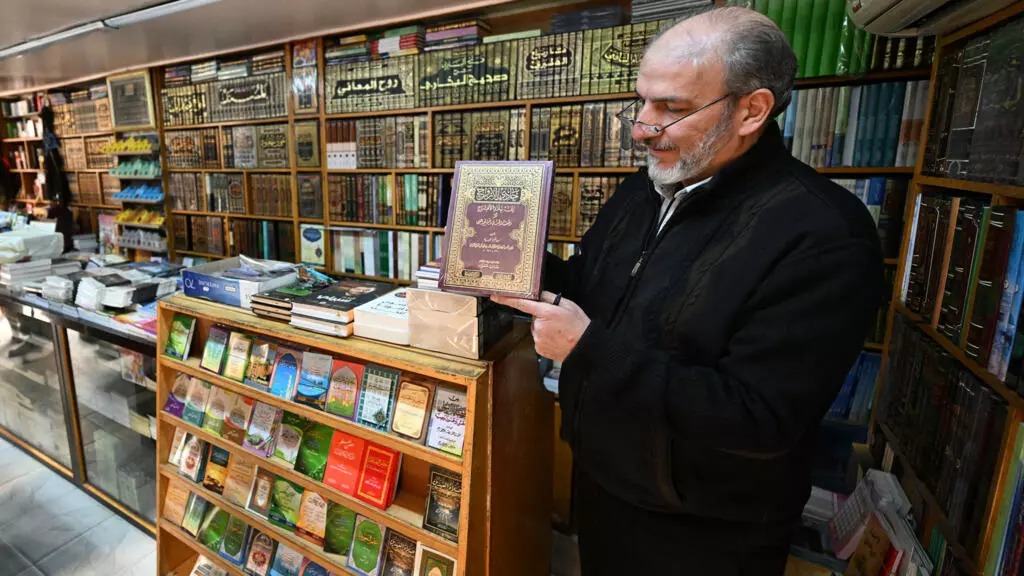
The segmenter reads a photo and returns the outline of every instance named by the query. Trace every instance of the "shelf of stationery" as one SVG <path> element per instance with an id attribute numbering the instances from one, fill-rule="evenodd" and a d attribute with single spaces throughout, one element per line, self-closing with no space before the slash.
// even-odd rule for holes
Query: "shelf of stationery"
<path id="1" fill-rule="evenodd" d="M 974 560 L 956 537 L 956 534 L 932 490 L 917 475 L 900 447 L 899 440 L 889 427 L 884 422 L 878 421 L 878 425 L 896 457 L 901 461 L 904 474 L 902 481 L 908 482 L 917 489 L 924 499 L 930 512 L 938 518 L 937 526 L 950 547 L 955 557 L 969 574 L 981 574 Z"/>
<path id="2" fill-rule="evenodd" d="M 970 370 L 973 374 L 987 385 L 1015 409 L 1024 411 L 1024 398 L 1015 391 L 1011 390 L 997 377 L 975 361 L 968 357 L 961 348 L 942 335 L 921 316 L 897 302 L 893 304 L 894 309 L 905 316 L 914 323 L 917 328 L 938 344 L 961 364 Z"/>

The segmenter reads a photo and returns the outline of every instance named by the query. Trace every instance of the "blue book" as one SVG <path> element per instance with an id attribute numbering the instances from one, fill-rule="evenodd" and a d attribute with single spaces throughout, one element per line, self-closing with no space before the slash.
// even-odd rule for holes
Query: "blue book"
<path id="1" fill-rule="evenodd" d="M 899 143 L 899 135 L 907 86 L 907 82 L 896 82 L 893 86 L 893 92 L 888 104 L 884 136 L 880 145 L 875 148 L 881 149 L 881 157 L 878 166 L 894 166 Z"/>
<path id="2" fill-rule="evenodd" d="M 333 360 L 329 355 L 313 352 L 303 352 L 300 376 L 295 390 L 294 401 L 322 410 L 325 409 L 326 399 L 329 387 L 329 382 Z"/>
<path id="3" fill-rule="evenodd" d="M 787 150 L 792 150 L 793 139 L 797 113 L 797 105 L 800 93 L 799 91 L 792 91 L 791 101 L 785 112 L 784 126 L 783 129 L 784 144 Z"/>
<path id="4" fill-rule="evenodd" d="M 286 348 L 279 348 L 274 365 L 270 383 L 270 393 L 286 400 L 293 400 L 301 368 L 301 353 L 295 350 Z"/>
<path id="5" fill-rule="evenodd" d="M 1021 303 L 1021 257 L 1024 252 L 1024 210 L 1017 210 L 1017 214 L 1002 294 L 1000 301 L 996 332 L 992 345 L 992 350 L 988 362 L 987 369 L 1001 380 L 1005 379 L 1009 359 L 1016 330 Z"/>
<path id="6" fill-rule="evenodd" d="M 867 165 L 870 148 L 870 141 L 874 120 L 874 112 L 878 101 L 879 85 L 870 85 L 862 88 L 861 103 L 858 112 L 858 119 L 856 141 L 856 146 L 854 153 L 853 165 L 857 167 L 863 167 Z"/>

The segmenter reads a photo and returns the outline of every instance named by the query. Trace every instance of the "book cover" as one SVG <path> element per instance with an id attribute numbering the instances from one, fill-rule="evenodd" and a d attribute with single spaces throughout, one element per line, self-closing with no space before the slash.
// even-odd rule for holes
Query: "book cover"
<path id="1" fill-rule="evenodd" d="M 217 446 L 210 446 L 208 453 L 205 473 L 203 477 L 202 485 L 206 488 L 218 494 L 223 494 L 224 488 L 224 483 L 227 473 L 230 457 L 229 452 Z"/>
<path id="2" fill-rule="evenodd" d="M 428 381 L 403 378 L 398 386 L 391 428 L 393 432 L 413 442 L 422 443 L 425 437 L 435 391 L 435 384 Z"/>
<path id="3" fill-rule="evenodd" d="M 541 269 L 545 251 L 553 167 L 552 161 L 489 162 L 483 161 L 457 161 L 444 239 L 446 257 L 439 282 L 442 290 L 480 295 L 498 294 L 537 300 L 540 294 Z"/>
<path id="4" fill-rule="evenodd" d="M 383 510 L 387 509 L 391 504 L 395 491 L 401 460 L 401 453 L 373 443 L 367 442 L 355 495 L 359 499 Z"/>
<path id="5" fill-rule="evenodd" d="M 208 502 L 195 493 L 191 493 L 189 499 L 181 525 L 182 529 L 193 536 L 196 536 L 198 532 L 203 519 L 209 506 Z"/>
<path id="6" fill-rule="evenodd" d="M 291 532 L 295 530 L 298 518 L 304 488 L 283 478 L 277 477 L 273 482 L 268 519 L 273 524 Z"/>
<path id="7" fill-rule="evenodd" d="M 417 548 L 415 568 L 414 572 L 415 576 L 455 576 L 457 564 L 455 560 L 441 553 L 426 546 L 421 543 L 417 543 Z"/>
<path id="8" fill-rule="evenodd" d="M 365 369 L 358 404 L 356 421 L 360 424 L 382 432 L 388 432 L 397 384 L 400 375 L 399 371 L 383 366 L 368 364 Z"/>
<path id="9" fill-rule="evenodd" d="M 358 482 L 361 467 L 366 446 L 366 441 L 358 436 L 354 436 L 339 430 L 335 430 L 332 437 L 331 448 L 323 480 L 325 484 L 347 494 L 354 495 Z"/>
<path id="10" fill-rule="evenodd" d="M 323 410 L 325 406 L 333 357 L 325 354 L 307 351 L 303 353 L 300 375 L 293 401 Z"/>
<path id="11" fill-rule="evenodd" d="M 172 439 L 168 457 L 168 463 L 175 466 L 179 466 L 184 447 L 186 442 L 190 436 L 184 430 L 176 428 Z"/>
<path id="12" fill-rule="evenodd" d="M 239 446 L 242 446 L 246 436 L 246 432 L 255 403 L 253 399 L 240 395 L 236 394 L 233 403 L 227 411 L 221 431 L 221 436 L 225 439 Z"/>
<path id="13" fill-rule="evenodd" d="M 223 496 L 229 502 L 241 508 L 246 508 L 255 479 L 257 465 L 254 460 L 238 455 L 230 458 L 227 474 L 224 480 Z"/>
<path id="14" fill-rule="evenodd" d="M 361 384 L 363 377 L 364 365 L 357 362 L 334 359 L 327 397 L 326 411 L 350 420 L 354 418 Z"/>
<path id="15" fill-rule="evenodd" d="M 270 572 L 270 566 L 276 547 L 276 542 L 272 537 L 265 533 L 261 532 L 256 532 L 252 538 L 244 567 L 245 572 L 253 576 L 268 576 Z"/>
<path id="16" fill-rule="evenodd" d="M 312 491 L 305 491 L 302 496 L 295 533 L 302 538 L 311 542 L 319 548 L 323 548 L 326 526 L 327 508 L 328 504 L 324 497 Z"/>
<path id="17" fill-rule="evenodd" d="M 181 419 L 196 426 L 202 426 L 212 387 L 209 383 L 193 377 L 191 383 Z"/>
<path id="18" fill-rule="evenodd" d="M 298 208 L 300 218 L 309 218 L 318 219 L 323 218 L 324 214 L 323 209 L 323 200 L 322 181 L 321 174 L 301 173 L 296 175 L 296 188 L 298 199 Z"/>
<path id="19" fill-rule="evenodd" d="M 219 552 L 221 546 L 223 542 L 224 538 L 230 518 L 230 513 L 214 505 L 209 507 L 199 529 L 197 536 L 197 540 L 213 552 Z"/>
<path id="20" fill-rule="evenodd" d="M 300 236 L 301 240 L 300 249 L 301 261 L 306 264 L 321 266 L 325 266 L 325 250 L 324 225 L 318 225 L 304 224 L 300 226 Z"/>
<path id="21" fill-rule="evenodd" d="M 268 517 L 273 489 L 273 484 L 276 477 L 274 473 L 261 468 L 257 468 L 253 486 L 246 508 L 264 518 Z"/>
<path id="22" fill-rule="evenodd" d="M 392 529 L 387 529 L 383 551 L 383 567 L 382 574 L 389 576 L 412 576 L 415 567 L 416 541 L 407 537 Z"/>
<path id="23" fill-rule="evenodd" d="M 188 355 L 196 322 L 195 318 L 183 314 L 175 313 L 167 339 L 164 351 L 164 355 L 180 360 L 184 360 Z"/>
<path id="24" fill-rule="evenodd" d="M 462 478 L 460 474 L 432 464 L 430 470 L 426 506 L 422 527 L 453 542 L 458 543 L 459 520 L 462 492 Z"/>
<path id="25" fill-rule="evenodd" d="M 267 340 L 257 338 L 252 345 L 248 366 L 245 377 L 243 382 L 247 385 L 265 392 L 269 392 L 273 366 L 276 358 L 277 348 L 275 344 Z"/>
<path id="26" fill-rule="evenodd" d="M 244 380 L 249 360 L 250 351 L 252 344 L 252 337 L 246 334 L 238 332 L 231 332 L 229 338 L 227 348 L 227 355 L 223 370 L 223 375 L 227 378 L 240 382 Z"/>
<path id="27" fill-rule="evenodd" d="M 302 353 L 290 348 L 280 347 L 277 352 L 270 383 L 270 393 L 286 400 L 293 400 L 301 368 Z"/>
<path id="28" fill-rule="evenodd" d="M 193 482 L 199 482 L 203 477 L 206 460 L 207 444 L 205 441 L 193 436 L 188 439 L 184 448 L 179 466 L 179 473 Z"/>
<path id="29" fill-rule="evenodd" d="M 247 125 L 249 126 L 236 126 L 231 130 L 232 134 L 234 168 L 247 169 L 257 168 L 258 164 L 257 159 L 257 126 Z"/>
<path id="30" fill-rule="evenodd" d="M 301 552 L 295 550 L 283 543 L 279 543 L 270 572 L 271 576 L 299 576 L 299 570 L 301 569 L 303 558 Z"/>
<path id="31" fill-rule="evenodd" d="M 262 457 L 269 457 L 273 454 L 274 440 L 282 415 L 283 410 L 261 402 L 255 402 L 243 445 L 243 448 Z"/>
<path id="32" fill-rule="evenodd" d="M 295 142 L 296 166 L 302 168 L 320 168 L 319 133 L 317 121 L 312 122 L 298 122 L 294 124 Z"/>
<path id="33" fill-rule="evenodd" d="M 327 511 L 323 552 L 344 566 L 350 553 L 354 532 L 356 517 L 356 513 L 345 506 L 329 501 Z"/>
<path id="34" fill-rule="evenodd" d="M 220 556 L 235 565 L 241 566 L 245 557 L 246 547 L 246 543 L 249 537 L 250 527 L 241 519 L 230 515 L 224 534 L 219 551 Z"/>
<path id="35" fill-rule="evenodd" d="M 178 482 L 171 482 L 168 487 L 165 497 L 163 509 L 163 517 L 167 519 L 176 526 L 180 526 L 184 518 L 189 499 L 191 493 L 185 484 Z"/>
<path id="36" fill-rule="evenodd" d="M 229 335 L 229 331 L 219 326 L 212 326 L 209 331 L 200 366 L 205 369 L 215 373 L 220 373 L 223 365 Z"/>
<path id="37" fill-rule="evenodd" d="M 217 436 L 221 436 L 222 431 L 227 413 L 234 405 L 238 395 L 231 391 L 215 386 L 211 388 L 209 401 L 203 423 L 202 428 Z"/>
<path id="38" fill-rule="evenodd" d="M 350 554 L 347 560 L 346 567 L 355 571 L 362 576 L 379 576 L 383 544 L 384 528 L 375 522 L 359 514 L 356 520 Z"/>
<path id="39" fill-rule="evenodd" d="M 176 417 L 181 418 L 188 398 L 188 395 L 191 384 L 190 377 L 183 373 L 177 373 L 163 408 L 164 412 Z"/>
<path id="40" fill-rule="evenodd" d="M 257 148 L 258 162 L 260 168 L 289 168 L 289 149 L 288 128 L 286 124 L 273 124 L 258 126 L 258 144 Z"/>
<path id="41" fill-rule="evenodd" d="M 440 386 L 436 389 L 426 441 L 427 446 L 461 457 L 465 438 L 466 414 L 466 395 L 464 390 Z"/>
<path id="42" fill-rule="evenodd" d="M 330 451 L 334 429 L 327 425 L 311 421 L 305 427 L 295 464 L 295 470 L 317 481 L 322 481 Z"/>
<path id="43" fill-rule="evenodd" d="M 372 301 L 394 289 L 393 285 L 387 283 L 353 279 L 346 279 L 306 295 L 297 297 L 292 302 L 292 313 L 299 315 L 340 323 L 348 323 L 354 320 L 354 308 Z"/>
<path id="44" fill-rule="evenodd" d="M 274 443 L 274 451 L 272 456 L 274 460 L 287 465 L 288 469 L 294 467 L 301 444 L 303 434 L 307 424 L 307 420 L 300 416 L 284 411 L 282 417 Z"/>
<path id="45" fill-rule="evenodd" d="M 299 576 L 331 576 L 331 573 L 327 571 L 324 567 L 309 559 L 304 559 L 303 564 L 300 570 Z"/>

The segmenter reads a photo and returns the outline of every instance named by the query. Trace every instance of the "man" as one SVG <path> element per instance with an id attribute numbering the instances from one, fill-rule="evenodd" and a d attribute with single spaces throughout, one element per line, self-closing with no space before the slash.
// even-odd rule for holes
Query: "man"
<path id="1" fill-rule="evenodd" d="M 584 576 L 648 574 L 695 575 L 782 575 L 792 530 L 809 493 L 810 468 L 818 427 L 861 347 L 882 296 L 882 263 L 875 225 L 860 200 L 793 158 L 784 148 L 775 117 L 788 106 L 797 60 L 779 29 L 763 15 L 741 8 L 721 8 L 684 20 L 653 40 L 642 61 L 636 86 L 639 99 L 619 116 L 636 141 L 649 146 L 648 167 L 625 179 L 583 238 L 580 254 L 565 262 L 548 256 L 542 301 L 493 298 L 532 315 L 536 353 L 563 362 L 560 380 L 561 434 L 574 450 L 581 563 Z"/>

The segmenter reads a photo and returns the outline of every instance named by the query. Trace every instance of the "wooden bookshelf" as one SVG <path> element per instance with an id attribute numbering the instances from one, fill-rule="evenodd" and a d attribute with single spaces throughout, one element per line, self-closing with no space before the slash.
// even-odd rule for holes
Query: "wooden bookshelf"
<path id="1" fill-rule="evenodd" d="M 458 575 L 475 574 L 511 575 L 548 574 L 550 559 L 550 507 L 552 467 L 550 434 L 553 406 L 540 384 L 527 327 L 521 324 L 494 348 L 486 360 L 474 361 L 353 337 L 343 339 L 317 335 L 234 308 L 176 295 L 158 304 L 158 350 L 163 348 L 175 313 L 197 318 L 189 359 L 180 362 L 160 354 L 157 367 L 158 403 L 157 465 L 159 470 L 157 550 L 160 574 L 180 564 L 192 553 L 215 556 L 193 537 L 164 518 L 163 505 L 169 485 L 181 482 L 192 492 L 337 573 L 350 573 L 312 544 L 179 475 L 176 468 L 167 464 L 174 429 L 182 429 L 213 445 L 256 462 L 258 466 L 382 524 L 458 560 Z M 387 366 L 467 391 L 466 438 L 461 458 L 364 427 L 310 407 L 279 398 L 198 367 L 208 331 L 215 324 L 257 336 L 266 336 L 340 357 Z M 390 509 L 378 509 L 270 459 L 264 458 L 161 410 L 178 373 L 194 376 L 218 386 L 401 452 L 403 456 L 397 496 Z M 450 542 L 421 527 L 431 464 L 461 473 L 463 486 L 457 542 Z M 232 574 L 239 574 L 237 569 L 213 559 Z"/>
<path id="2" fill-rule="evenodd" d="M 901 315 L 981 382 L 1007 403 L 1006 423 L 997 441 L 1001 442 L 995 462 L 991 485 L 979 487 L 983 492 L 977 505 L 985 508 L 985 521 L 975 550 L 970 551 L 959 541 L 935 496 L 933 489 L 920 479 L 889 424 L 881 421 L 881 415 L 872 414 L 871 435 L 881 434 L 907 473 L 906 478 L 922 495 L 929 509 L 941 514 L 937 525 L 961 568 L 973 576 L 980 576 L 995 536 L 994 520 L 997 514 L 1003 484 L 1013 480 L 1006 477 L 1016 456 L 1013 452 L 1017 425 L 1024 415 L 1024 399 L 978 362 L 967 356 L 961 343 L 951 341 L 936 329 L 937 317 L 929 321 L 900 303 L 904 279 L 911 262 L 911 237 L 915 224 L 909 210 L 904 219 L 903 239 L 893 292 L 882 363 L 873 406 L 879 406 L 886 382 L 882 376 L 888 371 L 893 333 L 893 316 Z M 914 173 L 908 193 L 906 206 L 913 207 L 922 193 L 931 192 L 958 195 L 976 194 L 989 196 L 989 206 L 1014 205 L 1024 198 L 1024 187 L 933 176 L 923 173 L 926 160 L 925 138 L 935 119 L 936 80 L 941 73 L 940 66 L 944 53 L 962 48 L 968 39 L 1024 12 L 1024 3 L 1018 0 L 1010 6 L 957 31 L 939 37 L 933 63 L 923 130 Z M 943 269 L 948 265 L 952 248 L 952 234 L 950 234 L 941 257 Z M 968 301 L 966 311 L 968 321 L 974 303 Z"/>

